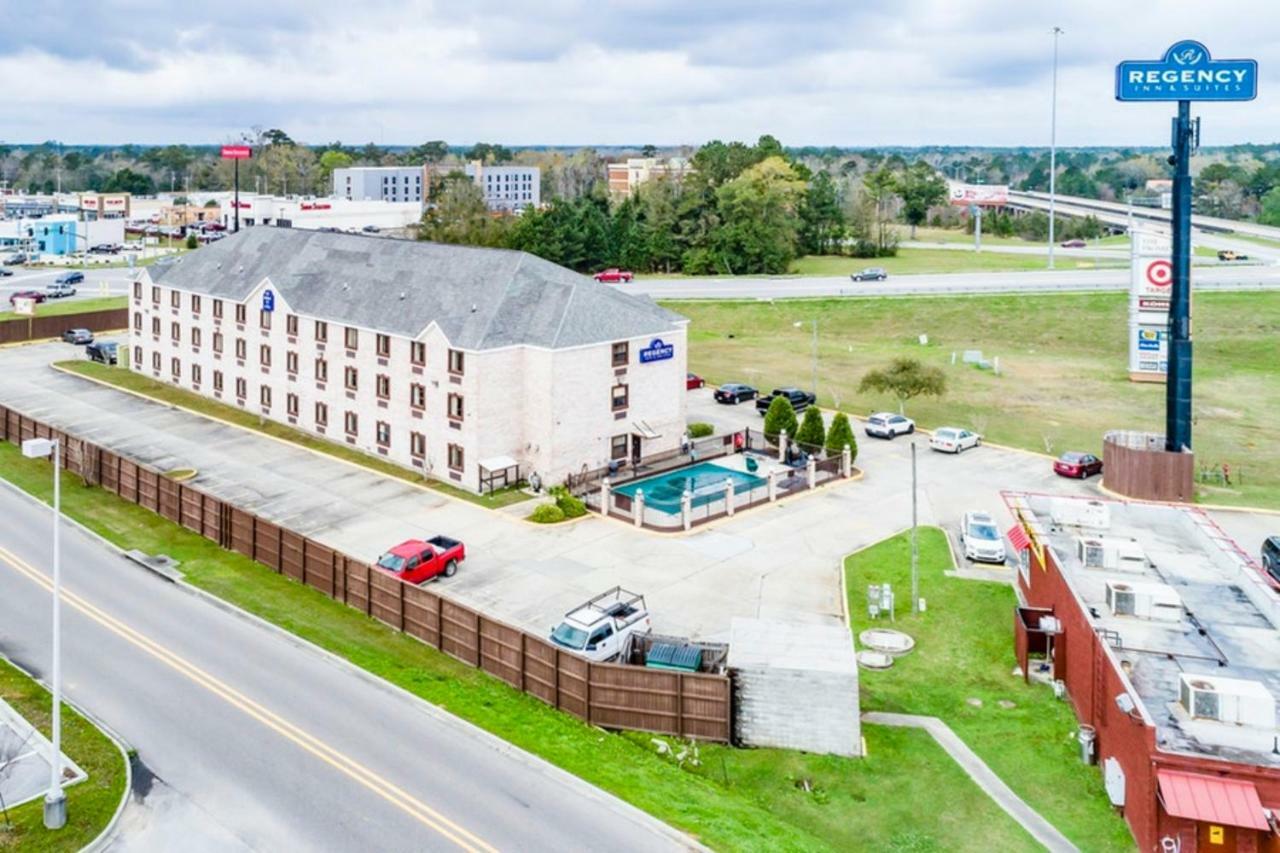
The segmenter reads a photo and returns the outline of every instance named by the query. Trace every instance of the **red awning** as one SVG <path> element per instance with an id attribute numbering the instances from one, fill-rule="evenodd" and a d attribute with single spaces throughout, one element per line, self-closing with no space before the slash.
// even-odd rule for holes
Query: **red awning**
<path id="1" fill-rule="evenodd" d="M 1025 530 L 1021 524 L 1016 524 L 1007 531 L 1008 539 L 1017 551 L 1027 550 L 1031 545 L 1031 541 Z"/>
<path id="2" fill-rule="evenodd" d="M 1157 772 L 1159 790 L 1165 810 L 1169 815 L 1210 823 L 1261 830 L 1269 829 L 1256 788 L 1253 783 L 1246 781 L 1164 769 Z"/>

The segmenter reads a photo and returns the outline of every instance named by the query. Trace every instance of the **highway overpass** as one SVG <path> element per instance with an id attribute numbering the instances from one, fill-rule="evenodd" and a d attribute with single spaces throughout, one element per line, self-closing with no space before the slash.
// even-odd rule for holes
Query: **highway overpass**
<path id="1" fill-rule="evenodd" d="M 1055 203 L 1056 215 L 1082 217 L 1092 215 L 1106 224 L 1127 227 L 1131 211 L 1135 220 L 1163 225 L 1167 229 L 1170 221 L 1170 211 L 1159 209 L 1071 196 L 1057 195 Z M 1193 214 L 1192 226 L 1200 231 L 1227 235 L 1232 234 L 1263 238 L 1280 242 L 1280 228 L 1252 223 Z M 1009 207 L 1047 212 L 1049 208 L 1049 198 L 1048 193 L 1009 191 Z"/>

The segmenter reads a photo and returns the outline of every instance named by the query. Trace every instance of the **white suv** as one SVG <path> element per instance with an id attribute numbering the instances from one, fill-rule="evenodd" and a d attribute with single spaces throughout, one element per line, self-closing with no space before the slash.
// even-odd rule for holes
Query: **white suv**
<path id="1" fill-rule="evenodd" d="M 998 527 L 990 513 L 971 511 L 965 514 L 961 528 L 961 542 L 965 557 L 970 560 L 1003 564 L 1007 558 L 1003 538 Z"/>
<path id="2" fill-rule="evenodd" d="M 899 414 L 881 412 L 872 414 L 867 418 L 865 430 L 867 435 L 891 439 L 898 435 L 909 434 L 915 432 L 915 423 L 911 419 Z"/>

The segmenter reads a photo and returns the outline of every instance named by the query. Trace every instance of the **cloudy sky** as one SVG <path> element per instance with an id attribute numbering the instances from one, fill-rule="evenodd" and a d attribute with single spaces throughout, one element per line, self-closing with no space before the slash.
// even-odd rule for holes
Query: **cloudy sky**
<path id="1" fill-rule="evenodd" d="M 1120 58 L 1157 58 L 1173 40 L 1198 37 L 1217 57 L 1255 57 L 1260 63 L 1260 97 L 1251 104 L 1204 105 L 1204 145 L 1280 139 L 1280 19 L 1275 0 L 835 0 L 539 0 L 531 2 L 488 0 L 217 0 L 193 3 L 116 0 L 0 0 L 0 80 L 7 81 L 0 135 L 6 141 L 223 143 L 251 126 L 281 127 L 300 140 L 415 144 L 435 137 L 458 143 L 486 140 L 517 144 L 672 144 L 773 134 L 789 145 L 1045 144 L 1049 130 L 1051 27 L 1060 25 L 1059 144 L 1165 144 L 1171 106 L 1114 103 L 1113 67 Z"/>

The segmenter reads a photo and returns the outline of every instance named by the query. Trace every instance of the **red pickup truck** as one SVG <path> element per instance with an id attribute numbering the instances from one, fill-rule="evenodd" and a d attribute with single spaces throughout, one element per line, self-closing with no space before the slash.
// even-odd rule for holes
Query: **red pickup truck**
<path id="1" fill-rule="evenodd" d="M 616 268 L 609 268 L 595 274 L 594 277 L 596 281 L 604 283 L 613 283 L 628 282 L 632 281 L 634 275 L 631 271 L 623 270 Z"/>
<path id="2" fill-rule="evenodd" d="M 451 577 L 456 573 L 458 564 L 465 559 L 465 547 L 460 541 L 442 536 L 437 536 L 425 541 L 414 539 L 407 540 L 392 548 L 378 559 L 376 567 L 409 583 L 419 584 L 439 575 Z"/>

